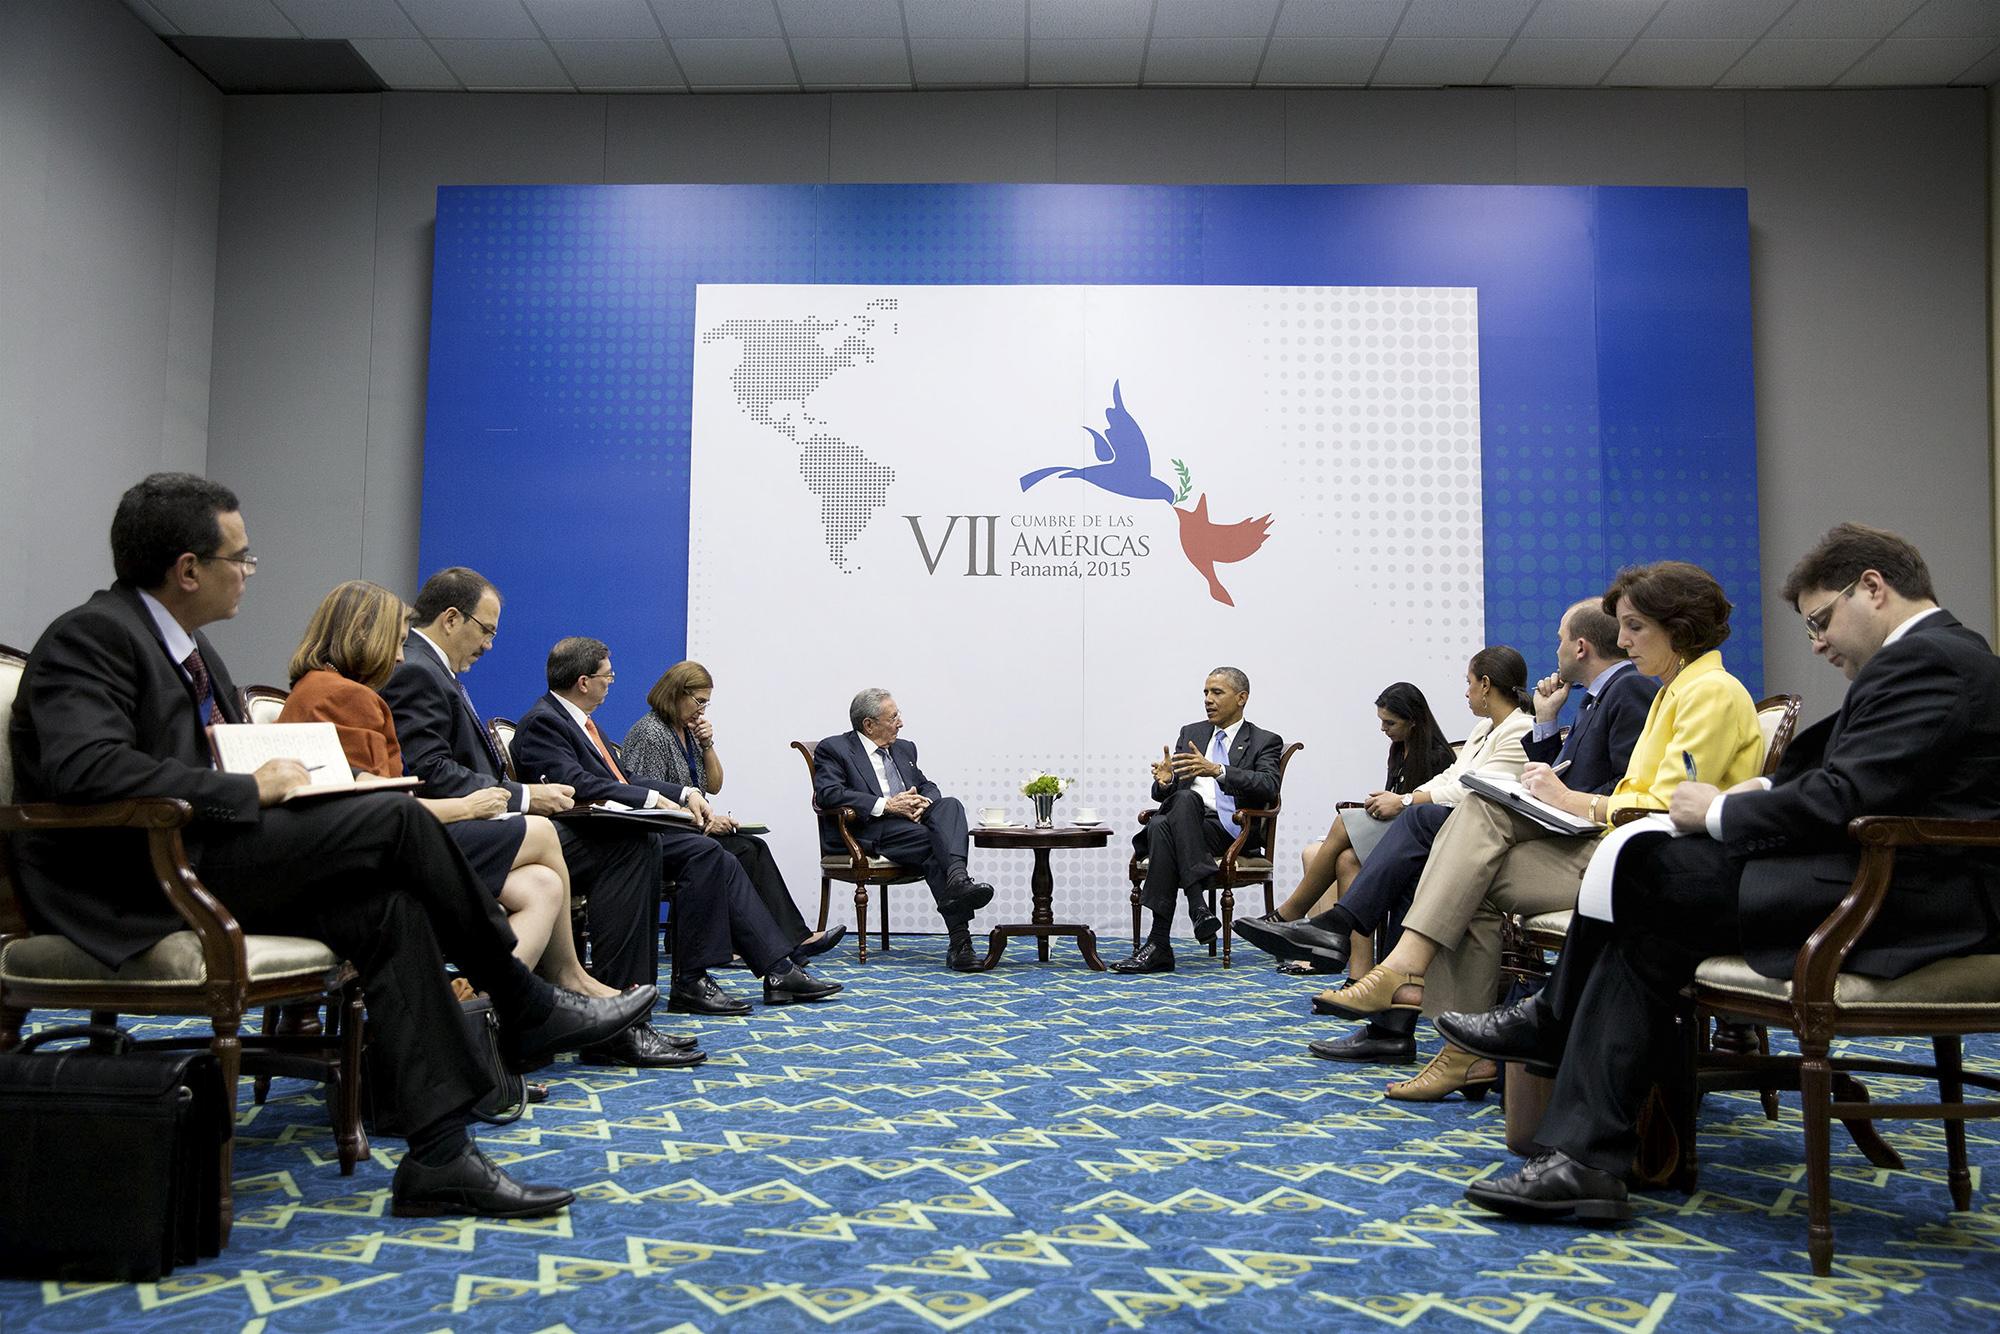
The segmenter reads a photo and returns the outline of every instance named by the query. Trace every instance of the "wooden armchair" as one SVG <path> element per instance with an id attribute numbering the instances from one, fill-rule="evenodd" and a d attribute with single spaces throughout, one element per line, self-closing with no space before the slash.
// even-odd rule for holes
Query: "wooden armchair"
<path id="1" fill-rule="evenodd" d="M 1275 910 L 1274 883 L 1278 817 L 1281 813 L 1283 777 L 1294 755 L 1303 748 L 1303 743 L 1293 742 L 1280 754 L 1279 793 L 1268 808 L 1240 808 L 1234 813 L 1239 832 L 1219 860 L 1219 869 L 1209 890 L 1211 912 L 1216 912 L 1219 904 L 1221 957 L 1224 968 L 1231 966 L 1232 928 L 1237 886 L 1262 884 L 1266 915 Z M 1141 894 L 1149 860 L 1135 852 L 1128 865 L 1134 948 L 1138 947 L 1141 934 Z M 1263 852 L 1252 856 L 1243 852 L 1254 831 L 1258 833 Z M 1142 827 L 1150 821 L 1157 808 L 1141 811 L 1136 818 Z M 1216 941 L 1209 944 L 1211 958 L 1217 953 Z"/>
<path id="2" fill-rule="evenodd" d="M 18 1045 L 27 1015 L 35 1009 L 87 1010 L 96 1024 L 113 1025 L 120 1014 L 208 1016 L 214 1034 L 207 1040 L 170 1039 L 143 1045 L 206 1045 L 217 1055 L 232 1102 L 246 1064 L 258 1072 L 310 1078 L 327 1083 L 336 1147 L 343 1175 L 370 1154 L 359 1116 L 363 1002 L 353 969 L 317 940 L 248 934 L 201 882 L 187 857 L 180 832 L 193 816 L 184 800 L 152 798 L 97 805 L 15 804 L 11 755 L 0 745 L 0 1051 Z M 11 834 L 29 830 L 92 837 L 113 829 L 145 832 L 154 880 L 187 925 L 115 970 L 106 967 L 62 936 L 31 933 L 15 889 Z M 243 1015 L 263 1006 L 331 1001 L 325 1034 L 243 1038 Z M 11 712 L 25 666 L 25 655 L 0 646 L 0 717 Z M 225 1244 L 233 1221 L 232 1140 L 223 1151 L 220 1209 Z"/>
<path id="3" fill-rule="evenodd" d="M 259 724 L 275 723 L 289 697 L 289 690 L 267 685 L 251 685 L 240 689 L 243 715 L 248 722 Z"/>
<path id="4" fill-rule="evenodd" d="M 504 765 L 506 779 L 521 782 L 516 771 L 511 750 L 511 744 L 517 728 L 515 720 L 497 716 L 488 720 L 485 725 L 488 736 Z"/>
<path id="5" fill-rule="evenodd" d="M 1860 865 L 1847 895 L 1799 948 L 1793 982 L 1764 977 L 1739 956 L 1712 958 L 1700 965 L 1690 991 L 1698 1022 L 1684 1026 L 1698 1042 L 1709 1015 L 1790 1029 L 1798 1040 L 1798 1057 L 1774 1057 L 1760 1051 L 1699 1052 L 1702 1068 L 1734 1072 L 1739 1085 L 1796 1087 L 1801 1093 L 1808 1189 L 1808 1250 L 1815 1275 L 1829 1275 L 1834 1248 L 1830 1218 L 1830 1124 L 1836 1118 L 1854 1127 L 1878 1119 L 1943 1119 L 1950 1190 L 1955 1210 L 1970 1209 L 1971 1195 L 1964 1120 L 2000 1117 L 2000 1101 L 1964 1102 L 1964 1085 L 2000 1093 L 2000 1077 L 1963 1070 L 1961 1036 L 2000 1031 L 2000 954 L 1944 959 L 1897 979 L 1885 980 L 1840 971 L 1850 950 L 1884 906 L 1892 888 L 1897 850 L 1912 847 L 2000 848 L 2000 821 L 1938 820 L 1875 816 L 1850 821 L 1847 834 L 1861 847 Z M 1842 1057 L 1830 1051 L 1835 1038 L 1876 1036 L 1930 1036 L 1935 1060 L 1929 1063 Z M 1935 1079 L 1938 1102 L 1870 1102 L 1849 1071 Z M 1702 1090 L 1697 1080 L 1677 1108 L 1682 1170 L 1678 1183 L 1692 1189 L 1696 1169 L 1694 1124 Z M 1883 1166 L 1883 1152 L 1856 1136 L 1872 1160 Z"/>
<path id="6" fill-rule="evenodd" d="M 859 814 L 850 807 L 840 807 L 831 812 L 822 809 L 815 796 L 812 805 L 817 826 L 831 818 L 844 846 L 845 853 L 824 854 L 821 859 L 821 899 L 816 930 L 825 931 L 830 907 L 830 883 L 835 880 L 853 884 L 858 926 L 858 962 L 868 962 L 868 885 L 882 886 L 880 949 L 889 950 L 889 886 L 923 882 L 924 876 L 920 869 L 903 866 L 884 858 L 863 853 L 853 837 L 851 826 Z M 809 784 L 813 775 L 815 743 L 796 741 L 789 744 L 801 755 L 807 767 Z"/>

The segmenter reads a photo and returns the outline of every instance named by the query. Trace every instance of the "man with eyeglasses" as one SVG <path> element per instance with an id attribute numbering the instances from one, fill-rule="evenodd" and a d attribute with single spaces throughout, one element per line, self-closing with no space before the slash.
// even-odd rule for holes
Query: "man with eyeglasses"
<path id="1" fill-rule="evenodd" d="M 1836 526 L 1791 571 L 1782 594 L 1801 614 L 1814 649 L 1851 681 L 1839 713 L 1798 735 L 1774 777 L 1747 780 L 1725 793 L 1693 780 L 1675 788 L 1668 814 L 1681 837 L 1646 835 L 1632 841 L 1619 861 L 1613 894 L 1614 923 L 1578 917 L 1548 988 L 1525 1002 L 1480 1015 L 1444 1014 L 1435 1023 L 1449 1041 L 1486 1058 L 1556 1065 L 1556 1083 L 1535 1140 L 1546 1150 L 1518 1173 L 1468 1186 L 1466 1198 L 1495 1212 L 1533 1219 L 1617 1220 L 1632 1214 L 1623 1178 L 1636 1150 L 1636 1120 L 1658 1070 L 1673 1062 L 1676 998 L 1708 956 L 1740 954 L 1765 977 L 1790 979 L 1799 947 L 1849 891 L 1860 861 L 1845 825 L 1860 815 L 2000 819 L 2000 664 L 1984 639 L 1937 605 L 1928 569 L 1916 548 L 1894 533 L 1850 523 Z M 1991 855 L 1959 849 L 1913 849 L 1898 855 L 1890 898 L 1844 960 L 1843 971 L 1894 979 L 1938 960 L 2000 949 L 2000 867 Z"/>
<path id="2" fill-rule="evenodd" d="M 764 981 L 764 1002 L 774 1005 L 827 1000 L 843 987 L 811 976 L 759 898 L 740 861 L 707 834 L 735 827 L 712 809 L 699 786 L 630 779 L 621 769 L 616 747 L 601 736 L 593 717 L 616 681 L 607 646 L 599 639 L 577 636 L 558 640 L 547 657 L 546 676 L 549 690 L 521 716 L 513 745 L 517 765 L 524 771 L 552 777 L 572 788 L 578 801 L 654 809 L 683 808 L 693 819 L 685 826 L 662 824 L 649 841 L 657 845 L 662 879 L 678 885 L 673 908 L 676 919 L 668 1008 L 688 1013 L 739 1016 L 750 1012 L 749 1004 L 726 993 L 708 972 L 739 953 Z M 593 958 L 604 958 L 607 951 L 644 950 L 646 966 L 658 969 L 651 923 L 640 940 L 593 940 Z"/>
<path id="3" fill-rule="evenodd" d="M 468 1041 L 439 960 L 448 957 L 492 997 L 517 1064 L 528 1065 L 558 1049 L 606 1040 L 645 1013 L 652 989 L 594 1001 L 556 990 L 515 960 L 506 919 L 436 819 L 404 794 L 367 794 L 281 804 L 310 779 L 298 760 L 272 759 L 250 774 L 221 773 L 214 765 L 205 728 L 244 721 L 231 677 L 202 627 L 233 617 L 255 568 L 237 498 L 226 487 L 186 473 L 150 475 L 122 496 L 110 529 L 116 583 L 53 622 L 29 655 L 9 732 L 20 801 L 89 804 L 172 797 L 193 807 L 181 840 L 201 882 L 247 932 L 315 938 L 356 965 L 368 998 L 372 1040 L 411 1132 L 392 1184 L 391 1209 L 398 1217 L 461 1214 L 526 1217 L 556 1212 L 574 1199 L 569 1190 L 519 1183 L 483 1155 L 467 1134 L 467 1110 L 491 1090 Z M 83 835 L 28 831 L 14 836 L 22 899 L 36 931 L 60 933 L 108 968 L 120 968 L 186 926 L 148 872 L 146 835 L 95 830 Z"/>
<path id="4" fill-rule="evenodd" d="M 523 782 L 508 778 L 505 758 L 492 740 L 459 677 L 492 646 L 502 611 L 499 591 L 477 571 L 452 566 L 426 580 L 413 605 L 403 661 L 379 691 L 391 708 L 407 774 L 424 779 L 423 795 L 448 798 L 504 785 L 516 810 L 552 816 L 572 808 L 575 793 L 567 784 L 541 781 L 531 768 L 519 769 Z M 598 948 L 593 951 L 592 973 L 610 987 L 654 987 L 658 976 L 651 940 L 657 929 L 659 882 L 657 862 L 648 840 L 580 828 L 558 821 L 558 833 L 574 890 L 588 897 L 587 913 Z M 666 1035 L 641 1022 L 580 1052 L 584 1063 L 653 1068 L 691 1066 L 706 1058 L 692 1037 Z"/>

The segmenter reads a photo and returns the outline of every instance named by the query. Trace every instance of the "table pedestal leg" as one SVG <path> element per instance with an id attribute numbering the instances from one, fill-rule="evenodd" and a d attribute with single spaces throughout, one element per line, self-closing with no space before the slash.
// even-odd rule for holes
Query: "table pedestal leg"
<path id="1" fill-rule="evenodd" d="M 1049 927 L 1055 925 L 1052 909 L 1053 883 L 1049 848 L 1035 848 L 1031 879 L 1031 923 L 1038 927 Z M 1049 957 L 1049 934 L 1043 931 L 1037 938 L 1039 962 L 1047 962 Z"/>

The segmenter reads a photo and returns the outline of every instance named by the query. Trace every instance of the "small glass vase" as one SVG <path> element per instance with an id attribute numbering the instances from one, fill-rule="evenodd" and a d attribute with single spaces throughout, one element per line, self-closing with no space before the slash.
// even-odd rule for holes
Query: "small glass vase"
<path id="1" fill-rule="evenodd" d="M 1034 827 L 1039 828 L 1050 828 L 1053 823 L 1053 808 L 1058 794 L 1042 794 L 1031 797 L 1034 810 Z"/>

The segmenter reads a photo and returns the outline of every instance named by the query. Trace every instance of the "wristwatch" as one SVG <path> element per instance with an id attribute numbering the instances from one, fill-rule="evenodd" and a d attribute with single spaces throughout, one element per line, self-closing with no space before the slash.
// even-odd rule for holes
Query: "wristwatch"
<path id="1" fill-rule="evenodd" d="M 1407 809 L 1411 807 L 1413 803 L 1413 793 L 1404 793 L 1402 796 L 1402 805 L 1403 809 Z"/>

